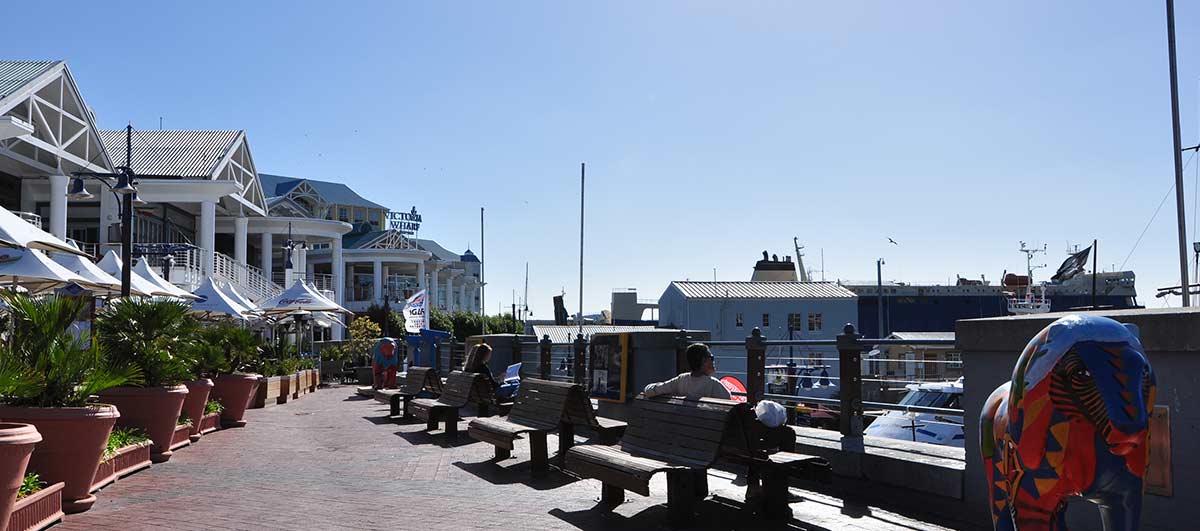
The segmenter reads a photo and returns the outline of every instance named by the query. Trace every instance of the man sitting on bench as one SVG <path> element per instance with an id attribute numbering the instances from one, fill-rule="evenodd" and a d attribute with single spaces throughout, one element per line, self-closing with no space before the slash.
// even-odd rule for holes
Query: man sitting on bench
<path id="1" fill-rule="evenodd" d="M 691 372 L 681 374 L 667 381 L 647 385 L 644 390 L 644 396 L 648 398 L 662 395 L 673 396 L 682 396 L 689 400 L 696 400 L 703 398 L 731 399 L 731 395 L 721 382 L 712 376 L 715 372 L 714 357 L 707 345 L 700 343 L 693 343 L 686 350 L 687 363 Z"/>

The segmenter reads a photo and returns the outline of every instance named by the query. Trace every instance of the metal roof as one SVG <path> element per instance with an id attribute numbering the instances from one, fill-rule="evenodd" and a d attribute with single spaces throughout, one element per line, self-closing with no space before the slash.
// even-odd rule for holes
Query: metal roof
<path id="1" fill-rule="evenodd" d="M 302 182 L 307 182 L 326 202 L 331 204 L 369 208 L 388 209 L 386 207 L 365 199 L 345 184 L 311 179 L 260 173 L 260 180 L 267 195 L 272 197 L 285 195 Z"/>
<path id="2" fill-rule="evenodd" d="M 52 60 L 31 61 L 9 60 L 0 61 L 0 99 L 6 97 L 40 76 L 48 70 L 61 62 Z"/>
<path id="3" fill-rule="evenodd" d="M 432 240 L 414 238 L 412 241 L 421 249 L 432 253 L 437 260 L 450 261 L 461 261 L 461 255 L 448 250 Z"/>
<path id="4" fill-rule="evenodd" d="M 181 131 L 151 130 L 147 131 L 135 130 L 132 139 L 132 160 L 130 166 L 138 176 L 152 176 L 202 178 L 211 178 L 219 163 L 241 133 L 237 130 L 185 130 Z M 105 130 L 98 133 L 114 164 L 124 164 L 126 149 L 126 132 L 122 130 Z"/>
<path id="5" fill-rule="evenodd" d="M 796 299 L 800 298 L 843 299 L 852 299 L 857 297 L 853 292 L 833 282 L 752 281 L 674 281 L 671 285 L 678 289 L 686 299 Z"/>
<path id="6" fill-rule="evenodd" d="M 549 335 L 550 340 L 555 343 L 568 343 L 573 341 L 579 332 L 579 325 L 540 325 L 536 324 L 530 326 L 532 332 L 540 341 L 545 335 Z M 597 333 L 616 333 L 655 330 L 655 326 L 628 326 L 583 324 L 583 334 L 586 339 Z"/>
<path id="7" fill-rule="evenodd" d="M 915 340 L 955 340 L 955 332 L 916 332 L 900 331 L 898 332 L 893 332 L 889 335 L 888 339 Z"/>

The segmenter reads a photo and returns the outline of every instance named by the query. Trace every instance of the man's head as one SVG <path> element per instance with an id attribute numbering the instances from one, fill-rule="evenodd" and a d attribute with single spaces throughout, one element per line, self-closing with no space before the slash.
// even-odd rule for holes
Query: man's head
<path id="1" fill-rule="evenodd" d="M 694 373 L 700 373 L 710 375 L 715 373 L 714 358 L 707 345 L 700 343 L 693 343 L 687 348 L 686 353 L 687 362 L 690 370 Z"/>

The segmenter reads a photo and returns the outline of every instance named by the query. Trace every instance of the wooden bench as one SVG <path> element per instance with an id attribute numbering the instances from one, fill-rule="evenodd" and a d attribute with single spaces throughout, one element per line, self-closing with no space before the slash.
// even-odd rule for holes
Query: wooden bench
<path id="1" fill-rule="evenodd" d="M 452 437 L 457 436 L 457 422 L 459 418 L 459 409 L 470 403 L 478 404 L 482 412 L 486 410 L 486 405 L 493 401 L 493 393 L 491 386 L 483 375 L 458 371 L 452 371 L 446 380 L 442 394 L 438 399 L 422 398 L 412 399 L 407 406 L 415 417 L 426 422 L 426 430 L 435 430 L 440 419 L 445 421 L 445 432 Z"/>
<path id="2" fill-rule="evenodd" d="M 559 460 L 563 459 L 574 443 L 575 432 L 577 427 L 584 427 L 596 432 L 599 444 L 611 445 L 617 443 L 627 428 L 627 422 L 598 416 L 592 406 L 591 400 L 580 385 L 578 392 L 570 395 L 564 412 L 563 423 L 560 429 L 559 438 Z"/>
<path id="3" fill-rule="evenodd" d="M 386 397 L 390 407 L 389 414 L 394 420 L 401 420 L 413 418 L 409 409 L 409 403 L 424 391 L 437 396 L 441 395 L 443 391 L 442 382 L 436 371 L 430 367 L 409 367 L 399 389 L 384 391 L 376 395 L 377 399 L 382 395 Z"/>
<path id="4" fill-rule="evenodd" d="M 788 501 L 789 478 L 794 477 L 824 483 L 832 482 L 832 473 L 830 464 L 825 458 L 793 452 L 791 448 L 778 449 L 779 441 L 772 441 L 769 445 L 763 443 L 771 429 L 754 419 L 748 419 L 745 424 L 748 434 L 749 449 L 730 448 L 720 457 L 731 462 L 747 465 L 748 469 L 746 505 L 770 519 L 788 520 L 793 516 Z M 761 493 L 756 489 L 761 478 Z M 792 430 L 789 426 L 775 429 Z"/>
<path id="5" fill-rule="evenodd" d="M 744 454 L 749 445 L 745 423 L 747 416 L 752 414 L 746 404 L 725 400 L 703 399 L 694 402 L 675 398 L 636 398 L 630 409 L 629 424 L 618 445 L 587 444 L 572 447 L 566 454 L 566 469 L 582 477 L 598 479 L 603 483 L 601 505 L 604 510 L 610 510 L 624 501 L 625 489 L 648 497 L 650 477 L 659 472 L 666 472 L 668 488 L 667 519 L 671 525 L 684 525 L 692 519 L 696 503 L 707 495 L 707 469 L 725 452 L 724 447 L 740 448 Z"/>
<path id="6" fill-rule="evenodd" d="M 503 418 L 477 418 L 471 421 L 467 432 L 474 438 L 494 445 L 496 459 L 507 459 L 514 448 L 514 441 L 524 434 L 528 434 L 531 452 L 532 475 L 538 477 L 546 475 L 549 469 L 547 434 L 561 426 L 569 397 L 583 394 L 581 385 L 564 382 L 556 382 L 532 378 L 522 379 L 517 396 L 507 416 Z"/>

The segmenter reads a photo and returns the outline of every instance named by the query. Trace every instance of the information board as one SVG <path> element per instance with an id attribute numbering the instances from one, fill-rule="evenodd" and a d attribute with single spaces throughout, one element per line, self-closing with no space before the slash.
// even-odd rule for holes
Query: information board
<path id="1" fill-rule="evenodd" d="M 626 395 L 627 367 L 629 338 L 628 334 L 598 334 L 592 337 L 590 344 L 590 370 L 589 374 L 590 396 L 599 400 L 618 403 L 624 403 Z"/>

